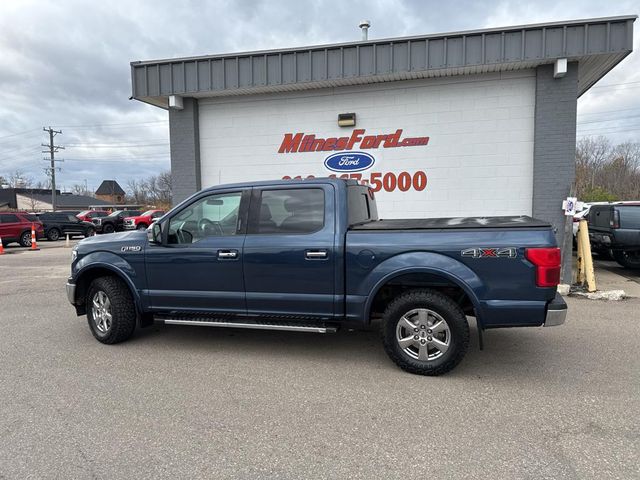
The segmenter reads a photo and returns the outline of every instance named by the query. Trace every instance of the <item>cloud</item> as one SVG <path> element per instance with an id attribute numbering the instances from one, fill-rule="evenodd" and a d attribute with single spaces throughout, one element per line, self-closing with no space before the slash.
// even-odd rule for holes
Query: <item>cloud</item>
<path id="1" fill-rule="evenodd" d="M 19 2 L 2 2 L 3 13 L 0 17 L 0 48 L 3 64 L 0 74 L 0 87 L 3 93 L 0 109 L 0 176 L 19 168 L 38 179 L 44 179 L 41 144 L 47 140 L 41 126 L 60 127 L 63 131 L 56 141 L 69 147 L 59 156 L 66 159 L 58 176 L 59 184 L 68 187 L 86 180 L 95 188 L 104 178 L 114 178 L 124 186 L 130 178 L 142 178 L 169 167 L 168 127 L 166 111 L 127 99 L 131 95 L 129 61 L 266 49 L 351 41 L 359 39 L 358 21 L 366 18 L 372 21 L 371 38 L 382 38 L 632 13 L 639 12 L 640 2 L 625 1 L 613 3 L 590 1 L 572 3 L 499 1 L 482 3 L 472 1 L 450 2 L 413 0 L 397 1 L 384 0 L 343 2 L 331 1 L 224 1 L 166 0 L 91 2 L 76 0 L 49 2 L 25 0 Z M 599 83 L 624 86 L 595 88 L 579 100 L 579 134 L 607 133 L 615 141 L 636 140 L 640 134 L 640 84 L 628 84 L 640 80 L 640 61 L 634 53 Z M 119 144 L 111 148 L 70 146 Z"/>

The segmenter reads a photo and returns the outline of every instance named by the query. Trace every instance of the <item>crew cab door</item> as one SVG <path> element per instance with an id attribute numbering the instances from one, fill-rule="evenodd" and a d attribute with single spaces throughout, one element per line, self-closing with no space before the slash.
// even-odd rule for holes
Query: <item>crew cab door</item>
<path id="1" fill-rule="evenodd" d="M 147 299 L 153 311 L 168 311 L 227 313 L 242 314 L 246 312 L 242 263 L 242 254 L 250 190 L 234 189 L 206 193 L 193 199 L 189 204 L 162 220 L 162 244 L 149 243 L 146 249 Z"/>
<path id="2" fill-rule="evenodd" d="M 332 185 L 311 184 L 291 186 L 285 185 L 260 188 L 254 188 L 250 208 L 249 227 L 244 246 L 244 275 L 246 290 L 247 309 L 249 314 L 266 315 L 296 315 L 330 317 L 334 316 L 334 271 L 336 263 L 334 251 L 335 213 L 334 189 Z"/>

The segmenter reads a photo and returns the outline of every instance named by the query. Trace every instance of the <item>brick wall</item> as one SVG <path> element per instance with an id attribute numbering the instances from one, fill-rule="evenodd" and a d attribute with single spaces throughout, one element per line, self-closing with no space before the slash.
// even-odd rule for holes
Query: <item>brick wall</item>
<path id="1" fill-rule="evenodd" d="M 576 121 L 578 63 L 570 63 L 565 78 L 553 79 L 553 65 L 540 66 L 536 70 L 536 92 L 533 181 L 533 216 L 548 221 L 554 226 L 559 245 L 563 246 L 563 281 L 568 284 L 571 280 L 571 263 L 572 235 L 564 236 L 566 218 L 561 209 L 561 203 L 570 193 L 575 174 Z"/>
<path id="2" fill-rule="evenodd" d="M 198 100 L 191 98 L 183 98 L 183 110 L 169 110 L 171 167 L 173 203 L 176 204 L 201 189 L 200 168 L 200 156 L 198 116 Z"/>

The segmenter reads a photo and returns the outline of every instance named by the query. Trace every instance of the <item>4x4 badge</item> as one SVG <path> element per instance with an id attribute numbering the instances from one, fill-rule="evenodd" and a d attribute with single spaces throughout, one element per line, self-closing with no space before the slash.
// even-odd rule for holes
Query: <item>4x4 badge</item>
<path id="1" fill-rule="evenodd" d="M 463 257 L 478 258 L 512 258 L 512 259 L 517 257 L 517 248 L 513 247 L 509 247 L 505 248 L 471 248 L 460 251 Z"/>

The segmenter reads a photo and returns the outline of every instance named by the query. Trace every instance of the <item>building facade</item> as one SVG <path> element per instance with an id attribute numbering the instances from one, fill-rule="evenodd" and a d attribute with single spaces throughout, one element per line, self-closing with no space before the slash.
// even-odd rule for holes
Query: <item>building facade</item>
<path id="1" fill-rule="evenodd" d="M 570 238 L 564 238 L 565 221 L 561 201 L 569 195 L 574 178 L 577 99 L 632 51 L 635 15 L 503 28 L 258 52 L 131 63 L 134 98 L 169 110 L 173 195 L 176 202 L 204 187 L 229 182 L 331 175 L 353 178 L 369 183 L 377 192 L 380 217 L 531 215 L 549 221 L 555 228 L 559 243 L 570 246 Z"/>

